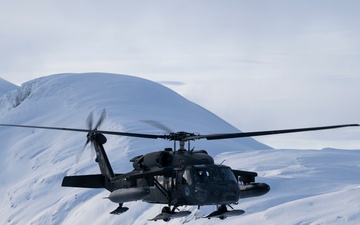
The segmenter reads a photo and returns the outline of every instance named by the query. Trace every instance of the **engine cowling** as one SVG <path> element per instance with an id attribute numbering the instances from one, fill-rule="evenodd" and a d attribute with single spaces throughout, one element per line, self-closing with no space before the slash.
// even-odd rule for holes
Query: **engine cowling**
<path id="1" fill-rule="evenodd" d="M 155 152 L 144 155 L 142 155 L 135 157 L 131 160 L 129 161 L 133 162 L 133 166 L 134 168 L 139 170 L 140 169 L 155 167 L 165 167 L 170 166 L 172 162 L 173 156 L 172 152 L 166 151 L 157 151 L 159 152 Z"/>

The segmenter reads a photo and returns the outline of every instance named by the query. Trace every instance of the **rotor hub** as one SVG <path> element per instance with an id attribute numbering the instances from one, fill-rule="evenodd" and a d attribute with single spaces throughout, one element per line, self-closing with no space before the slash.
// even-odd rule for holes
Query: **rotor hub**
<path id="1" fill-rule="evenodd" d="M 198 136 L 195 133 L 191 133 L 183 131 L 179 131 L 181 132 L 171 133 L 168 135 L 166 135 L 165 139 L 177 141 L 185 141 L 191 137 Z"/>

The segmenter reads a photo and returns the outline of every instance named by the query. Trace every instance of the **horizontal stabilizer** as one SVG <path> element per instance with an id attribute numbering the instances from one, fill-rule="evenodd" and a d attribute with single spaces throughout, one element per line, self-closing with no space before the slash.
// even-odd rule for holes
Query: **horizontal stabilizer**
<path id="1" fill-rule="evenodd" d="M 88 175 L 70 176 L 66 176 L 63 178 L 62 185 L 64 187 L 70 187 L 89 188 L 105 188 L 105 178 L 104 176 L 100 174 L 95 174 L 97 175 Z"/>

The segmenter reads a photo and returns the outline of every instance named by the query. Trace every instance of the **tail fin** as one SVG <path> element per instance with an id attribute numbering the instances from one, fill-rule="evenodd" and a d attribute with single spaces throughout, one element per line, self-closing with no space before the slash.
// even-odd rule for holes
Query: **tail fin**
<path id="1" fill-rule="evenodd" d="M 105 179 L 104 181 L 105 183 L 104 185 L 106 189 L 111 190 L 112 190 L 112 184 L 111 179 L 115 176 L 112 168 L 108 159 L 107 155 L 103 146 L 106 142 L 107 141 L 106 137 L 102 134 L 98 133 L 90 133 L 88 134 L 90 139 L 93 144 L 96 154 L 96 161 L 99 165 L 100 170 Z"/>
<path id="2" fill-rule="evenodd" d="M 101 174 L 89 175 L 71 176 L 67 176 L 63 178 L 62 186 L 69 187 L 94 188 L 105 188 L 110 191 L 114 190 L 112 180 L 115 176 L 103 146 L 107 141 L 106 137 L 102 134 L 98 133 L 89 133 L 88 138 L 92 143 L 94 147 L 96 154 L 96 162 L 98 162 Z"/>
<path id="3" fill-rule="evenodd" d="M 92 136 L 90 137 L 95 149 L 96 155 L 96 162 L 98 162 L 100 168 L 101 174 L 110 179 L 114 177 L 114 173 L 111 166 L 105 151 L 103 144 L 105 144 L 107 140 L 105 136 L 102 134 L 98 133 L 94 133 L 92 134 L 88 134 Z"/>

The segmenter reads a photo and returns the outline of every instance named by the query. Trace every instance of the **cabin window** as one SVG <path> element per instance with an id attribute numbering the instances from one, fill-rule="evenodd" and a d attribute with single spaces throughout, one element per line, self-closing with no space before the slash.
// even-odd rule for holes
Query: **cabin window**
<path id="1" fill-rule="evenodd" d="M 170 190 L 172 186 L 172 178 L 168 177 L 165 177 L 161 175 L 157 175 L 159 176 L 155 176 L 155 178 L 160 184 L 161 185 L 167 190 Z"/>
<path id="2" fill-rule="evenodd" d="M 185 184 L 192 185 L 192 183 L 191 174 L 189 170 L 185 170 L 183 174 L 182 184 Z"/>

